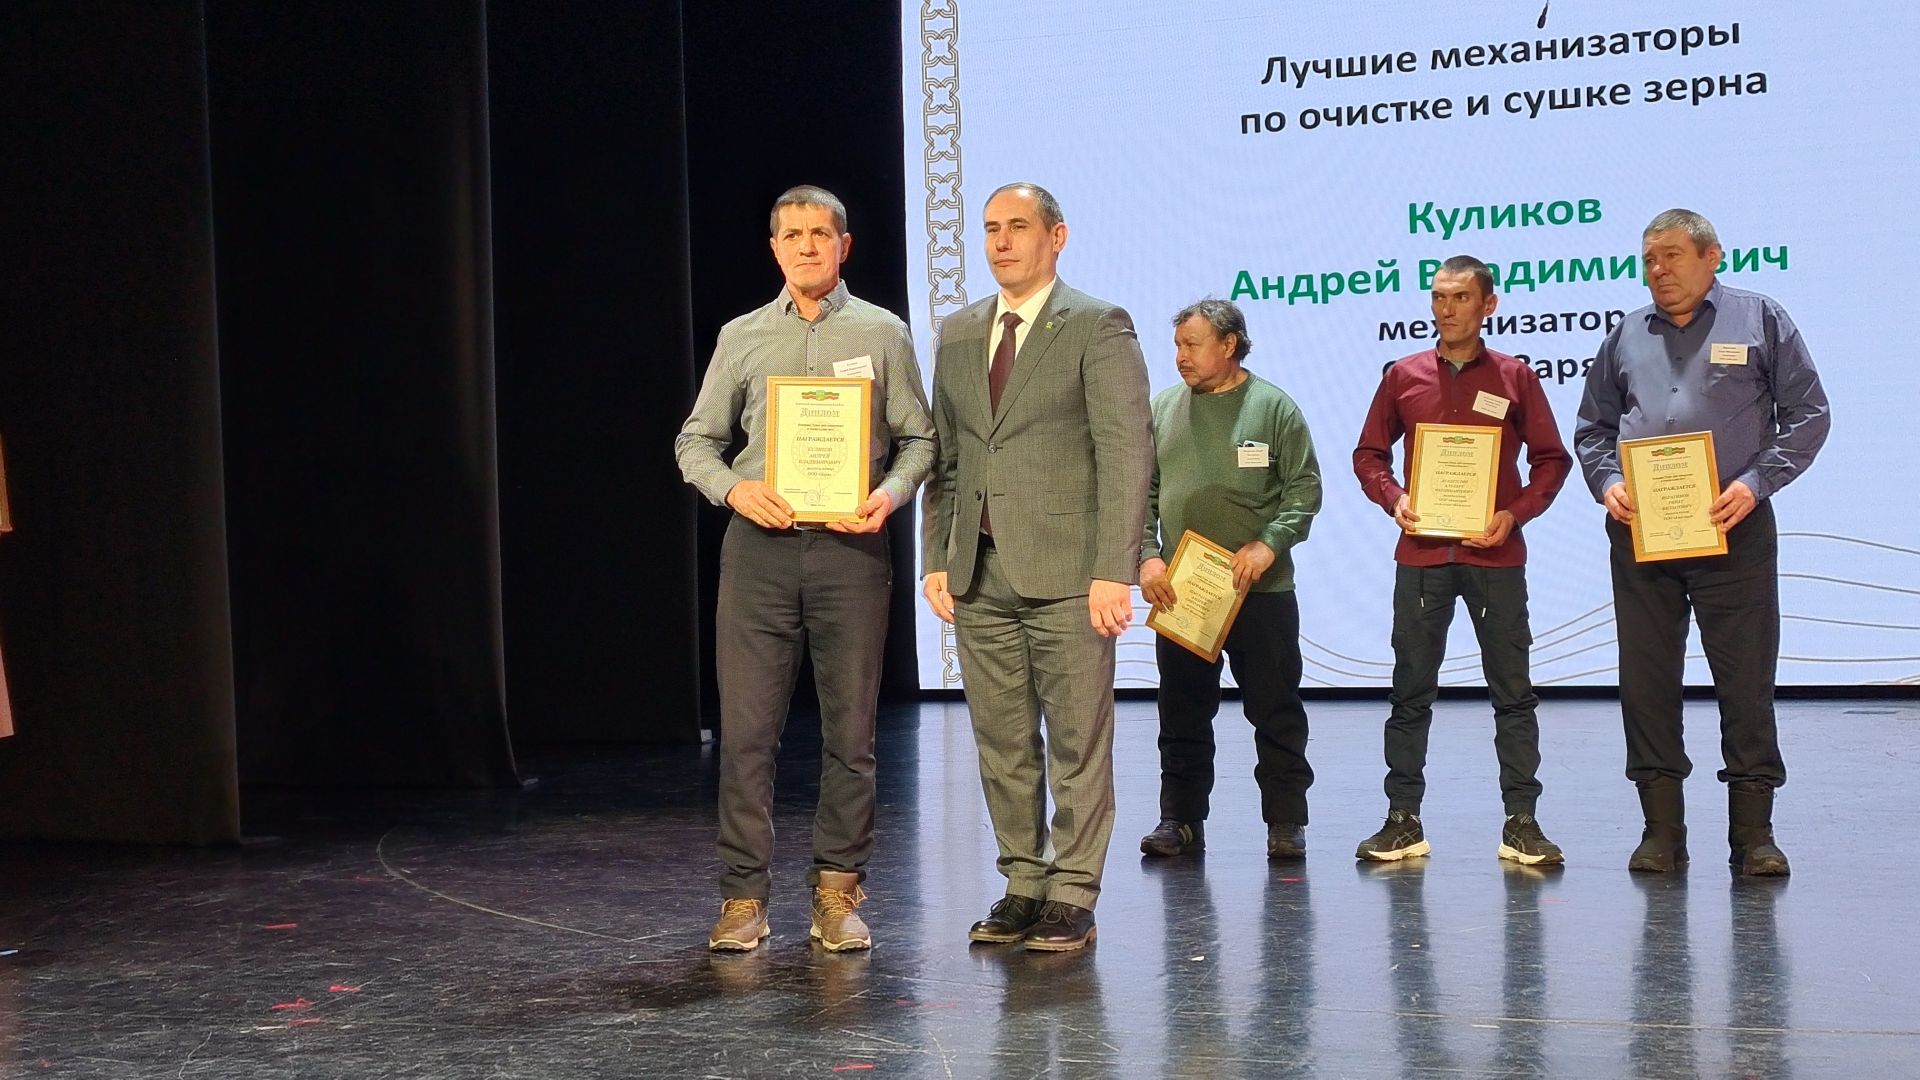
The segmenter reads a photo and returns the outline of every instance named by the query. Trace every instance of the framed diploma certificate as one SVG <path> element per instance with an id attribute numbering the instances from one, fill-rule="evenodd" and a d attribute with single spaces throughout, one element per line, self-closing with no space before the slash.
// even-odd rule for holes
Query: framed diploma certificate
<path id="1" fill-rule="evenodd" d="M 856 378 L 814 378 L 768 377 L 766 481 L 792 508 L 796 522 L 822 523 L 852 518 L 869 494 L 871 411 L 871 380 Z"/>
<path id="2" fill-rule="evenodd" d="M 1419 518 L 1411 532 L 1420 536 L 1466 538 L 1485 536 L 1495 511 L 1502 428 L 1422 423 L 1415 425 L 1408 471 L 1409 506 Z"/>
<path id="3" fill-rule="evenodd" d="M 1248 590 L 1234 586 L 1232 566 L 1234 553 L 1187 529 L 1182 535 L 1168 566 L 1168 581 L 1177 599 L 1172 607 L 1154 606 L 1146 622 L 1147 627 L 1208 661 L 1216 661 Z"/>
<path id="4" fill-rule="evenodd" d="M 1720 493 L 1712 432 L 1697 432 L 1662 438 L 1623 440 L 1618 443 L 1618 455 L 1635 515 L 1631 527 L 1635 561 L 1642 562 L 1727 554 L 1726 536 L 1711 521 L 1708 510 Z"/>

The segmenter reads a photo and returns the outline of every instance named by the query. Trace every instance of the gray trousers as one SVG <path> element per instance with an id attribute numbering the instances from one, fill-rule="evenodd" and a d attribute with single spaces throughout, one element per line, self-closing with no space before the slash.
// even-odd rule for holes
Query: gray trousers
<path id="1" fill-rule="evenodd" d="M 823 748 L 808 886 L 816 885 L 820 869 L 863 873 L 872 850 L 875 788 L 874 725 L 891 589 L 891 566 L 885 532 L 856 536 L 821 530 L 766 531 L 736 514 L 723 541 L 717 617 L 717 668 L 721 709 L 718 854 L 725 867 L 720 883 L 723 898 L 768 899 L 774 834 L 771 814 L 776 757 L 804 647 L 810 651 L 820 703 Z"/>
<path id="2" fill-rule="evenodd" d="M 1008 880 L 1007 894 L 1056 901 L 1091 909 L 1095 907 L 1115 815 L 1112 760 L 1115 642 L 1091 628 L 1086 594 L 1042 602 L 1019 597 L 1002 571 L 996 551 L 985 547 L 968 595 L 956 597 L 955 626 L 962 677 L 977 744 L 983 789 L 999 849 L 997 868 Z M 1055 804 L 1050 827 L 1046 810 L 1049 791 Z"/>

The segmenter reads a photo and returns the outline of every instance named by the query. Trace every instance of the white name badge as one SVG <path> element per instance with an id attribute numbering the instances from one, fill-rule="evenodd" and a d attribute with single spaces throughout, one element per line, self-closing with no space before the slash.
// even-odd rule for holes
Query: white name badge
<path id="1" fill-rule="evenodd" d="M 1268 444 L 1254 442 L 1248 442 L 1236 447 L 1237 465 L 1241 468 L 1267 468 L 1270 463 L 1270 453 Z"/>
<path id="2" fill-rule="evenodd" d="M 1505 419 L 1510 406 L 1510 400 L 1481 390 L 1477 395 L 1472 410 L 1497 419 Z"/>
<path id="3" fill-rule="evenodd" d="M 862 378 L 871 380 L 875 377 L 871 355 L 865 355 L 833 363 L 834 377 L 843 378 Z"/>
<path id="4" fill-rule="evenodd" d="M 1742 344 L 1730 344 L 1716 343 L 1711 345 L 1710 362 L 1716 365 L 1744 365 L 1748 364 L 1749 346 Z"/>

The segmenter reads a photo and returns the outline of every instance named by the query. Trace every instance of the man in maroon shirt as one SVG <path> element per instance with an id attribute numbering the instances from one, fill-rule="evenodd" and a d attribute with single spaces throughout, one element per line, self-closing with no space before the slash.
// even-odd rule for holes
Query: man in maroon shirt
<path id="1" fill-rule="evenodd" d="M 1400 525 L 1393 605 L 1394 668 L 1385 736 L 1387 820 L 1381 829 L 1358 846 L 1357 859 L 1388 861 L 1430 853 L 1419 816 L 1425 785 L 1423 772 L 1438 678 L 1457 599 L 1465 599 L 1482 654 L 1482 666 L 1494 708 L 1496 751 L 1506 815 L 1498 855 L 1525 864 L 1561 863 L 1562 851 L 1545 837 L 1534 815 L 1539 792 L 1537 702 L 1529 672 L 1530 629 L 1526 599 L 1524 524 L 1547 510 L 1572 468 L 1538 377 L 1524 362 L 1486 348 L 1479 331 L 1498 304 L 1488 266 L 1467 255 L 1447 259 L 1433 279 L 1431 303 L 1440 347 L 1403 358 L 1387 370 L 1372 403 L 1352 459 L 1362 490 Z M 1496 426 L 1502 429 L 1494 515 L 1485 536 L 1455 539 L 1416 535 L 1418 519 L 1393 471 L 1393 444 L 1402 440 L 1407 454 L 1416 423 Z M 1516 463 L 1521 442 L 1527 446 L 1528 480 L 1523 486 Z"/>

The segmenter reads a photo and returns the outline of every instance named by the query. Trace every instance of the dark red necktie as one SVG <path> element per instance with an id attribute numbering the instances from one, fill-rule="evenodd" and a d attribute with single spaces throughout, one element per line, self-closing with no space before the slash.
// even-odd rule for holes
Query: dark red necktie
<path id="1" fill-rule="evenodd" d="M 1016 350 L 1015 328 L 1022 320 L 1017 313 L 1009 311 L 1001 317 L 1003 331 L 993 355 L 988 374 L 991 413 L 996 414 L 1014 363 Z M 983 505 L 980 531 L 991 536 L 990 506 Z"/>
<path id="2" fill-rule="evenodd" d="M 1022 321 L 1016 312 L 1007 312 L 1002 316 L 1003 332 L 994 352 L 988 375 L 991 410 L 996 414 L 1015 359 L 1016 347 L 1015 327 Z"/>

